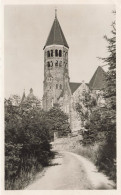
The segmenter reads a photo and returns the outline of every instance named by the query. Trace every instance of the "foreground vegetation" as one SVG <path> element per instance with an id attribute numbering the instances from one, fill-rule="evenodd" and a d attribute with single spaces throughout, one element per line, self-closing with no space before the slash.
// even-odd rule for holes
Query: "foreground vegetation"
<path id="1" fill-rule="evenodd" d="M 106 86 L 101 92 L 101 96 L 104 100 L 103 105 L 99 105 L 95 100 L 94 96 L 91 96 L 90 92 L 84 92 L 83 97 L 77 104 L 77 111 L 83 122 L 83 126 L 85 130 L 83 134 L 83 140 L 82 142 L 83 146 L 83 150 L 81 147 L 80 151 L 81 155 L 84 151 L 85 152 L 84 156 L 85 155 L 89 156 L 94 162 L 98 167 L 99 169 L 106 173 L 109 177 L 115 181 L 116 181 L 116 34 L 115 21 L 112 25 L 112 36 L 113 37 L 109 38 L 106 36 L 104 37 L 108 43 L 107 49 L 109 53 L 109 55 L 105 58 L 101 58 L 102 61 L 103 59 L 104 65 L 108 65 L 108 71 L 106 75 Z M 94 148 L 98 145 L 97 149 L 93 151 L 94 153 L 93 155 L 90 149 L 91 148 L 95 149 Z M 82 101 L 83 99 L 83 104 L 85 109 L 83 109 L 82 105 Z"/>
<path id="2" fill-rule="evenodd" d="M 44 166 L 47 166 L 54 154 L 51 151 L 51 145 L 50 143 L 53 138 L 53 132 L 55 127 L 60 133 L 61 127 L 63 121 L 63 131 L 61 131 L 61 135 L 69 129 L 68 118 L 59 108 L 55 107 L 49 112 L 45 112 L 41 109 L 39 100 L 35 97 L 31 98 L 33 99 L 29 98 L 22 102 L 14 106 L 13 101 L 10 97 L 8 100 L 5 100 L 5 190 L 12 190 L 23 189 L 34 177 L 37 172 L 42 170 Z M 15 101 L 19 98 L 17 96 L 12 96 Z M 55 119 L 55 116 L 59 116 Z"/>

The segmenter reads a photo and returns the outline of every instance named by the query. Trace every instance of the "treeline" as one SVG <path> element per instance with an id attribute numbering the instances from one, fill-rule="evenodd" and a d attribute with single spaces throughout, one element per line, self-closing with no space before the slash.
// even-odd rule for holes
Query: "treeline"
<path id="1" fill-rule="evenodd" d="M 62 135 L 66 134 L 66 129 L 68 132 L 69 128 L 68 118 L 57 106 L 53 108 L 48 112 L 44 112 L 41 108 L 38 99 L 34 97 L 34 99 L 27 99 L 23 103 L 19 103 L 16 105 L 13 104 L 13 100 L 9 99 L 5 100 L 5 190 L 12 190 L 23 189 L 38 171 L 41 171 L 43 167 L 48 165 L 50 161 L 54 154 L 51 151 L 51 145 L 50 143 L 53 139 L 55 129 Z M 16 98 L 17 100 L 17 96 L 13 96 Z M 64 127 L 62 131 L 62 126 Z"/>
<path id="2" fill-rule="evenodd" d="M 109 55 L 105 58 L 100 58 L 105 63 L 103 64 L 108 66 L 108 70 L 106 74 L 106 86 L 101 92 L 100 97 L 102 98 L 103 104 L 101 105 L 97 104 L 98 97 L 97 95 L 95 99 L 91 94 L 90 92 L 85 92 L 80 100 L 76 105 L 77 111 L 79 114 L 83 123 L 84 128 L 85 130 L 83 134 L 83 140 L 82 142 L 84 147 L 90 146 L 94 146 L 95 144 L 99 145 L 96 157 L 96 162 L 95 162 L 99 169 L 100 170 L 104 171 L 109 177 L 115 181 L 116 181 L 116 27 L 115 23 L 116 22 L 112 23 L 112 34 L 111 38 L 104 36 L 108 44 L 107 48 Z M 83 109 L 82 102 L 83 101 L 84 108 Z"/>

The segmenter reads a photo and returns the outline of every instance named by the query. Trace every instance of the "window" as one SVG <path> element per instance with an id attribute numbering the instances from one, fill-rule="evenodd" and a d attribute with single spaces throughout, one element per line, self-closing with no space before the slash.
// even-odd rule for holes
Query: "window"
<path id="1" fill-rule="evenodd" d="M 47 51 L 47 57 L 50 57 L 50 51 Z"/>
<path id="2" fill-rule="evenodd" d="M 59 50 L 59 57 L 62 57 L 62 50 Z"/>
<path id="3" fill-rule="evenodd" d="M 58 66 L 58 61 L 56 61 L 55 66 Z"/>
<path id="4" fill-rule="evenodd" d="M 58 89 L 58 84 L 56 84 L 56 89 Z"/>
<path id="5" fill-rule="evenodd" d="M 53 50 L 51 50 L 51 57 L 53 57 Z"/>
<path id="6" fill-rule="evenodd" d="M 51 68 L 53 66 L 53 62 L 51 60 L 50 65 Z"/>
<path id="7" fill-rule="evenodd" d="M 65 56 L 67 60 L 68 55 L 66 51 Z"/>
<path id="8" fill-rule="evenodd" d="M 47 62 L 47 66 L 50 67 L 50 62 Z"/>
<path id="9" fill-rule="evenodd" d="M 50 88 L 51 90 L 51 85 Z"/>
<path id="10" fill-rule="evenodd" d="M 56 48 L 55 53 L 56 58 L 58 55 L 58 50 Z"/>
<path id="11" fill-rule="evenodd" d="M 59 64 L 60 67 L 62 67 L 62 61 L 60 61 Z"/>
<path id="12" fill-rule="evenodd" d="M 62 85 L 60 83 L 60 89 L 62 89 Z"/>

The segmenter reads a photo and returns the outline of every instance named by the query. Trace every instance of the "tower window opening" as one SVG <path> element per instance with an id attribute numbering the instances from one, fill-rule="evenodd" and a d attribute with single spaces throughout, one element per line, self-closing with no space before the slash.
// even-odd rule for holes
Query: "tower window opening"
<path id="1" fill-rule="evenodd" d="M 68 55 L 66 51 L 65 56 L 67 60 Z"/>
<path id="2" fill-rule="evenodd" d="M 53 62 L 51 60 L 50 65 L 51 68 L 53 66 Z"/>
<path id="3" fill-rule="evenodd" d="M 47 66 L 50 67 L 50 62 L 47 62 Z"/>
<path id="4" fill-rule="evenodd" d="M 56 58 L 58 55 L 58 50 L 56 48 L 55 53 Z"/>
<path id="5" fill-rule="evenodd" d="M 62 67 L 62 61 L 60 61 L 59 64 L 60 67 Z"/>
<path id="6" fill-rule="evenodd" d="M 55 66 L 58 66 L 58 61 L 56 61 Z"/>
<path id="7" fill-rule="evenodd" d="M 53 50 L 51 50 L 51 57 L 53 57 Z"/>
<path id="8" fill-rule="evenodd" d="M 47 51 L 47 57 L 50 57 L 50 51 Z"/>
<path id="9" fill-rule="evenodd" d="M 60 84 L 60 89 L 62 89 L 62 84 Z"/>
<path id="10" fill-rule="evenodd" d="M 62 57 L 62 50 L 59 50 L 59 57 Z"/>
<path id="11" fill-rule="evenodd" d="M 56 89 L 58 89 L 58 84 L 56 84 Z"/>
<path id="12" fill-rule="evenodd" d="M 51 90 L 51 85 L 50 88 Z"/>

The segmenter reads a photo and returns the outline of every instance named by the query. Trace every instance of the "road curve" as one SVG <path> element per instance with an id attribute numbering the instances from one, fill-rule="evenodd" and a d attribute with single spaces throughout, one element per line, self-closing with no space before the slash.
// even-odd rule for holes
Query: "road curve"
<path id="1" fill-rule="evenodd" d="M 79 190 L 98 189 L 113 189 L 113 184 L 102 174 L 97 172 L 97 171 L 94 165 L 86 159 L 80 156 L 73 153 L 67 152 L 58 152 L 52 162 L 51 165 L 46 168 L 45 168 L 43 172 L 38 174 L 34 182 L 28 186 L 25 190 Z"/>

